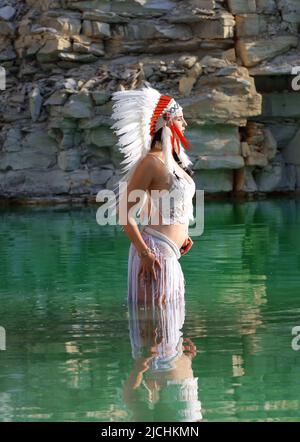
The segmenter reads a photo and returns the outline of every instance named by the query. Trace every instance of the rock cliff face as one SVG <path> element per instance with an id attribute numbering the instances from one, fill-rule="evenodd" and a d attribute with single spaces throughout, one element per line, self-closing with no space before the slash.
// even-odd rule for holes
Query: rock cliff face
<path id="1" fill-rule="evenodd" d="M 300 80 L 296 76 L 300 69 L 299 33 L 300 23 L 300 0 L 93 0 L 89 1 L 55 0 L 0 1 L 0 123 L 0 196 L 25 200 L 66 199 L 93 200 L 100 189 L 113 187 L 119 177 L 120 156 L 115 146 L 116 140 L 111 128 L 111 93 L 117 90 L 140 87 L 146 81 L 162 92 L 174 96 L 183 107 L 189 127 L 186 133 L 193 146 L 191 151 L 197 187 L 209 193 L 239 191 L 248 192 L 300 191 Z"/>

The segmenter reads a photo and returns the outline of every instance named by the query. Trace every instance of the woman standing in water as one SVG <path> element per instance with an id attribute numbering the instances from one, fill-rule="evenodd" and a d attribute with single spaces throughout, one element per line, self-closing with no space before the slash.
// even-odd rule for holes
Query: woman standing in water
<path id="1" fill-rule="evenodd" d="M 163 95 L 150 87 L 145 87 L 141 90 L 122 91 L 114 93 L 113 118 L 116 122 L 113 126 L 119 139 L 120 150 L 125 156 L 124 178 L 128 188 L 120 190 L 117 212 L 123 218 L 124 230 L 131 242 L 129 251 L 128 272 L 128 297 L 130 338 L 132 347 L 132 355 L 135 361 L 133 370 L 124 386 L 124 400 L 134 412 L 134 419 L 146 419 L 137 411 L 143 408 L 133 393 L 143 387 L 147 396 L 146 407 L 155 410 L 154 419 L 193 421 L 201 420 L 201 405 L 198 399 L 198 379 L 193 377 L 191 366 L 191 358 L 183 353 L 183 343 L 181 329 L 184 321 L 185 307 L 185 282 L 179 259 L 189 250 L 193 243 L 188 233 L 189 221 L 194 219 L 192 200 L 195 190 L 195 184 L 191 177 L 192 172 L 189 168 L 191 161 L 183 149 L 188 147 L 188 143 L 183 134 L 187 125 L 181 108 L 172 97 Z M 142 225 L 140 230 L 131 210 L 136 203 L 136 196 L 141 198 L 139 209 Z"/>

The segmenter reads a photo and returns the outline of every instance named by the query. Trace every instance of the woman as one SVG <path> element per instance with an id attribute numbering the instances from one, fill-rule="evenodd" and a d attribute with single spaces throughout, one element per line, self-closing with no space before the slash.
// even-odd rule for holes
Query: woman
<path id="1" fill-rule="evenodd" d="M 187 125 L 183 116 L 182 109 L 172 97 L 162 95 L 150 86 L 137 91 L 122 91 L 114 94 L 113 118 L 117 121 L 113 126 L 119 139 L 120 150 L 125 155 L 124 178 L 127 186 L 120 190 L 117 207 L 119 216 L 123 218 L 124 230 L 131 241 L 128 266 L 128 291 L 129 325 L 133 357 L 135 361 L 134 368 L 124 387 L 124 400 L 132 410 L 136 409 L 134 419 L 150 418 L 147 407 L 135 397 L 135 393 L 146 393 L 149 397 L 148 406 L 155 411 L 152 418 L 180 421 L 201 420 L 201 405 L 197 397 L 197 380 L 193 376 L 190 359 L 183 351 L 183 343 L 180 330 L 184 321 L 184 288 L 185 282 L 179 260 L 189 249 L 193 243 L 188 234 L 189 219 L 193 219 L 192 199 L 195 192 L 195 186 L 188 166 L 192 163 L 182 147 L 188 148 L 188 144 L 183 134 Z M 132 210 L 136 202 L 136 192 L 141 198 L 139 212 L 143 225 L 139 228 Z M 141 416 L 141 410 L 146 413 Z"/>
<path id="2" fill-rule="evenodd" d="M 112 117 L 117 121 L 113 126 L 119 139 L 120 151 L 125 155 L 124 180 L 127 185 L 126 191 L 119 192 L 118 213 L 124 222 L 124 230 L 131 241 L 128 268 L 128 303 L 144 300 L 145 305 L 154 304 L 164 305 L 171 300 L 183 297 L 185 280 L 178 259 L 187 252 L 193 243 L 188 234 L 189 219 L 193 219 L 192 199 L 195 192 L 195 185 L 188 166 L 192 163 L 182 147 L 188 148 L 188 143 L 183 134 L 187 124 L 184 119 L 182 109 L 172 97 L 166 96 L 149 87 L 145 87 L 141 90 L 116 92 L 113 96 L 114 104 Z M 143 195 L 139 211 L 143 225 L 140 230 L 132 213 L 137 200 L 131 197 L 137 191 L 142 192 Z"/>

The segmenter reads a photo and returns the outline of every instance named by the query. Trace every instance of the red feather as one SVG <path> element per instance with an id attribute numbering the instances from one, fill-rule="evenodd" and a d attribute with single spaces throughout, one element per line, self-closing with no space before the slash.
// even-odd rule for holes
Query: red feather
<path id="1" fill-rule="evenodd" d="M 190 145 L 188 141 L 184 136 L 183 134 L 178 127 L 174 124 L 173 123 L 170 127 L 173 133 L 175 133 L 178 137 L 182 143 L 184 147 L 188 150 L 190 149 Z"/>
<path id="2" fill-rule="evenodd" d="M 150 135 L 153 136 L 155 132 L 155 129 L 157 121 L 159 117 L 163 111 L 167 106 L 172 99 L 172 97 L 161 95 L 156 107 L 152 115 L 152 117 L 150 123 Z"/>

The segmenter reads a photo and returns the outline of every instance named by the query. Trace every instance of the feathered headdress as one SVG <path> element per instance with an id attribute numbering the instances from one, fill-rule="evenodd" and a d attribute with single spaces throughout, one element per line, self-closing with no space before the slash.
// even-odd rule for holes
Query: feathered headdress
<path id="1" fill-rule="evenodd" d="M 140 90 L 134 90 L 118 91 L 113 94 L 112 99 L 114 101 L 112 119 L 116 121 L 111 128 L 114 130 L 119 139 L 118 144 L 119 150 L 125 157 L 121 164 L 124 165 L 121 171 L 122 176 L 121 181 L 128 183 L 130 178 L 138 164 L 147 154 L 151 148 L 151 143 L 155 132 L 162 128 L 162 147 L 165 163 L 170 173 L 174 171 L 173 151 L 175 150 L 184 167 L 188 167 L 192 162 L 184 151 L 182 144 L 186 149 L 190 149 L 188 142 L 173 121 L 176 116 L 182 116 L 182 109 L 179 105 L 172 97 L 160 94 L 158 91 L 149 86 L 145 86 Z M 120 200 L 122 191 L 117 196 L 117 201 Z"/>

